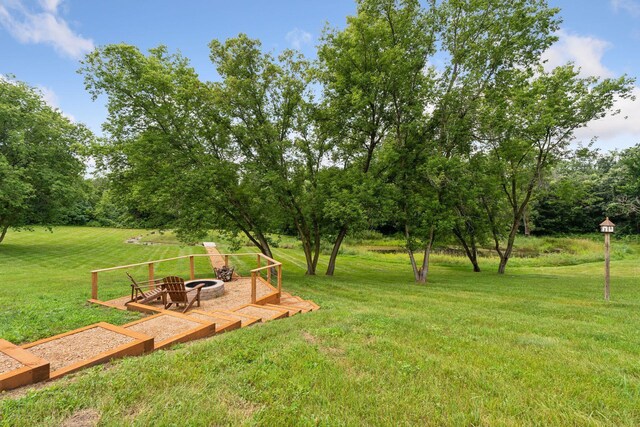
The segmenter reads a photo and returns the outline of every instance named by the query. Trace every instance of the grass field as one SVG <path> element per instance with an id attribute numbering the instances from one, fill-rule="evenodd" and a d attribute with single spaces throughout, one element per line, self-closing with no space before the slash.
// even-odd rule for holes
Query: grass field
<path id="1" fill-rule="evenodd" d="M 602 258 L 600 243 L 591 239 L 552 240 L 541 239 L 532 245 L 567 248 L 540 252 L 540 256 L 513 260 L 504 277 L 495 274 L 496 259 L 482 258 L 483 273 L 471 273 L 463 258 L 435 255 L 429 285 L 413 285 L 406 255 L 371 253 L 354 243 L 339 259 L 335 278 L 304 276 L 304 256 L 294 243 L 275 248 L 275 257 L 284 262 L 284 289 L 320 304 L 320 311 L 243 330 L 90 369 L 19 397 L 0 400 L 0 423 L 7 425 L 56 425 L 82 408 L 99 412 L 101 425 L 319 425 L 640 425 L 640 250 L 635 242 L 614 242 L 611 303 L 602 302 Z M 143 231 L 81 228 L 56 228 L 53 234 L 44 231 L 11 233 L 0 247 L 0 337 L 16 342 L 25 342 L 101 320 L 122 324 L 135 315 L 87 305 L 90 269 L 204 251 L 199 247 L 177 246 L 163 235 L 163 244 L 148 246 L 127 244 L 123 241 Z M 101 292 L 115 296 L 126 284 L 121 277 L 105 278 Z M 198 265 L 198 272 L 205 272 L 207 263 Z"/>

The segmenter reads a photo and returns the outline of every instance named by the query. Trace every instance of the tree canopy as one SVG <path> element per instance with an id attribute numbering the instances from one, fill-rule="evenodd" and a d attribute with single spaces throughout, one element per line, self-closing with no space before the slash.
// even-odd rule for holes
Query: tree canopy
<path id="1" fill-rule="evenodd" d="M 49 226 L 63 220 L 66 215 L 67 208 L 82 195 L 82 184 L 85 167 L 81 154 L 92 139 L 92 134 L 83 126 L 72 122 L 57 110 L 47 105 L 39 91 L 10 77 L 0 77 L 0 243 L 4 239 L 9 228 L 19 229 L 37 224 Z"/>
<path id="2" fill-rule="evenodd" d="M 427 281 L 430 251 L 436 241 L 455 241 L 462 246 L 475 272 L 480 270 L 477 246 L 491 241 L 501 260 L 498 273 L 504 272 L 520 227 L 536 218 L 536 207 L 544 207 L 544 183 L 551 178 L 553 169 L 567 158 L 574 131 L 612 111 L 616 99 L 630 96 L 631 80 L 625 76 L 615 79 L 582 78 L 572 64 L 545 71 L 541 55 L 555 42 L 560 20 L 557 9 L 549 7 L 545 0 L 429 0 L 357 0 L 355 16 L 348 16 L 345 28 L 324 30 L 315 62 L 294 51 L 264 52 L 260 42 L 245 35 L 210 43 L 210 58 L 220 79 L 213 82 L 202 81 L 186 58 L 161 46 L 145 52 L 125 44 L 103 46 L 87 56 L 80 71 L 92 96 L 107 95 L 109 116 L 104 126 L 106 137 L 97 147 L 102 169 L 108 172 L 115 196 L 147 218 L 147 223 L 173 227 L 185 240 L 199 238 L 212 227 L 243 235 L 266 255 L 271 255 L 270 232 L 295 233 L 305 254 L 307 274 L 315 274 L 324 244 L 330 249 L 327 274 L 333 274 L 341 245 L 348 233 L 384 225 L 402 233 L 416 282 Z M 636 212 L 635 199 L 618 197 L 614 210 Z M 630 174 L 637 169 L 631 151 L 623 166 Z M 628 184 L 624 191 L 636 195 L 638 187 Z"/>

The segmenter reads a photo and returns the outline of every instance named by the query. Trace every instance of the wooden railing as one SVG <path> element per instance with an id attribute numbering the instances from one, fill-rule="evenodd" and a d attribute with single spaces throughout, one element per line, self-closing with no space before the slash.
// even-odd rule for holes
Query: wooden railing
<path id="1" fill-rule="evenodd" d="M 279 262 L 261 253 L 257 253 L 257 268 L 252 270 L 251 271 L 251 302 L 255 303 L 257 299 L 256 288 L 257 277 L 262 274 L 263 271 L 266 271 L 267 278 L 266 279 L 268 284 L 272 285 L 271 280 L 272 270 L 276 268 L 277 282 L 278 296 L 281 296 L 282 276 L 282 264 Z M 264 266 L 262 266 L 262 259 L 265 259 L 268 263 Z"/>
<path id="2" fill-rule="evenodd" d="M 272 272 L 275 270 L 277 278 L 277 285 L 278 295 L 281 295 L 282 281 L 282 263 L 279 262 L 261 253 L 242 253 L 238 254 L 195 254 L 131 264 L 100 269 L 91 271 L 92 284 L 91 299 L 98 300 L 98 290 L 99 274 L 101 273 L 125 269 L 147 265 L 148 271 L 148 279 L 149 283 L 154 283 L 155 265 L 160 263 L 184 259 L 189 259 L 189 275 L 191 280 L 195 279 L 195 257 L 223 257 L 225 266 L 229 266 L 229 256 L 238 257 L 254 256 L 257 260 L 257 268 L 251 270 L 251 302 L 255 303 L 257 299 L 257 278 L 262 276 L 262 271 L 266 272 L 266 282 L 273 286 L 272 279 Z M 266 265 L 262 266 L 264 260 L 266 261 Z"/>

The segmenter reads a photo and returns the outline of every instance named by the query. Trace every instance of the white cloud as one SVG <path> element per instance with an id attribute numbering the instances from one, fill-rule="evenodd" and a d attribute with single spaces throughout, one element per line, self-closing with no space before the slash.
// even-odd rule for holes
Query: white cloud
<path id="1" fill-rule="evenodd" d="M 54 108 L 59 108 L 58 98 L 56 93 L 50 88 L 45 86 L 39 85 L 37 87 L 39 91 L 40 91 L 45 102 L 50 106 Z"/>
<path id="2" fill-rule="evenodd" d="M 608 149 L 616 147 L 627 146 L 640 143 L 640 87 L 635 86 L 632 93 L 637 100 L 627 99 L 619 100 L 614 107 L 614 111 L 620 109 L 620 113 L 615 115 L 609 115 L 601 119 L 590 122 L 587 127 L 579 129 L 575 134 L 577 139 L 586 142 L 594 137 L 598 137 L 599 143 L 596 145 Z"/>
<path id="3" fill-rule="evenodd" d="M 635 17 L 640 17 L 640 2 L 633 0 L 611 0 L 611 4 L 615 12 L 625 12 L 630 14 Z"/>
<path id="4" fill-rule="evenodd" d="M 59 53 L 72 58 L 79 58 L 86 53 L 94 49 L 94 45 L 91 39 L 85 38 L 71 30 L 66 21 L 58 14 L 58 8 L 62 0 L 40 0 L 37 6 L 41 9 L 37 11 L 32 10 L 21 0 L 0 0 L 0 26 L 4 27 L 15 39 L 22 43 L 42 43 L 52 45 Z"/>
<path id="5" fill-rule="evenodd" d="M 542 56 L 546 59 L 545 68 L 547 72 L 557 66 L 572 62 L 581 69 L 580 73 L 582 77 L 593 76 L 605 78 L 615 77 L 616 73 L 606 66 L 603 62 L 604 53 L 613 45 L 607 41 L 594 37 L 569 33 L 563 29 L 558 32 L 559 41 L 555 44 Z M 575 133 L 576 141 L 588 142 L 593 138 L 597 137 L 596 146 L 604 149 L 621 148 L 640 143 L 640 87 L 636 86 L 633 90 L 633 94 L 639 101 L 628 99 L 619 100 L 614 107 L 614 110 L 621 110 L 619 114 L 607 116 L 601 119 L 590 122 L 587 127 L 579 129 Z M 637 4 L 630 0 L 612 0 L 613 7 L 631 7 Z"/>
<path id="6" fill-rule="evenodd" d="M 287 33 L 285 38 L 292 46 L 294 48 L 299 50 L 304 45 L 311 43 L 312 39 L 312 35 L 306 31 L 296 28 Z"/>
<path id="7" fill-rule="evenodd" d="M 581 69 L 580 75 L 584 77 L 589 76 L 611 77 L 615 74 L 602 63 L 602 58 L 606 50 L 612 46 L 608 41 L 589 36 L 583 36 L 569 33 L 561 29 L 557 34 L 559 38 L 558 42 L 555 44 L 543 54 L 543 59 L 547 61 L 545 64 L 545 69 L 550 70 L 558 66 L 564 65 L 568 62 L 572 62 Z"/>
<path id="8" fill-rule="evenodd" d="M 38 85 L 37 88 L 40 92 L 44 101 L 51 107 L 58 110 L 63 116 L 67 118 L 71 121 L 76 123 L 76 120 L 74 116 L 65 112 L 60 108 L 59 101 L 58 97 L 54 90 L 48 87 L 42 85 Z"/>
<path id="9" fill-rule="evenodd" d="M 56 13 L 58 8 L 62 0 L 40 0 L 40 3 L 43 8 L 48 11 L 54 13 Z"/>

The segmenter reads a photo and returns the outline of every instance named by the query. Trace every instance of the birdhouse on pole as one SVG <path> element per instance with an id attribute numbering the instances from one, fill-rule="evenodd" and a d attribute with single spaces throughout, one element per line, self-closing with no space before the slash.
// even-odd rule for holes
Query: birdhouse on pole
<path id="1" fill-rule="evenodd" d="M 600 224 L 600 231 L 604 234 L 605 246 L 605 276 L 604 297 L 607 302 L 610 298 L 610 237 L 613 232 L 615 228 L 615 224 L 610 221 L 608 217 Z"/>
<path id="2" fill-rule="evenodd" d="M 614 223 L 610 221 L 608 217 L 606 217 L 605 221 L 604 221 L 599 225 L 600 227 L 600 231 L 603 233 L 613 233 L 615 228 L 615 224 Z"/>

